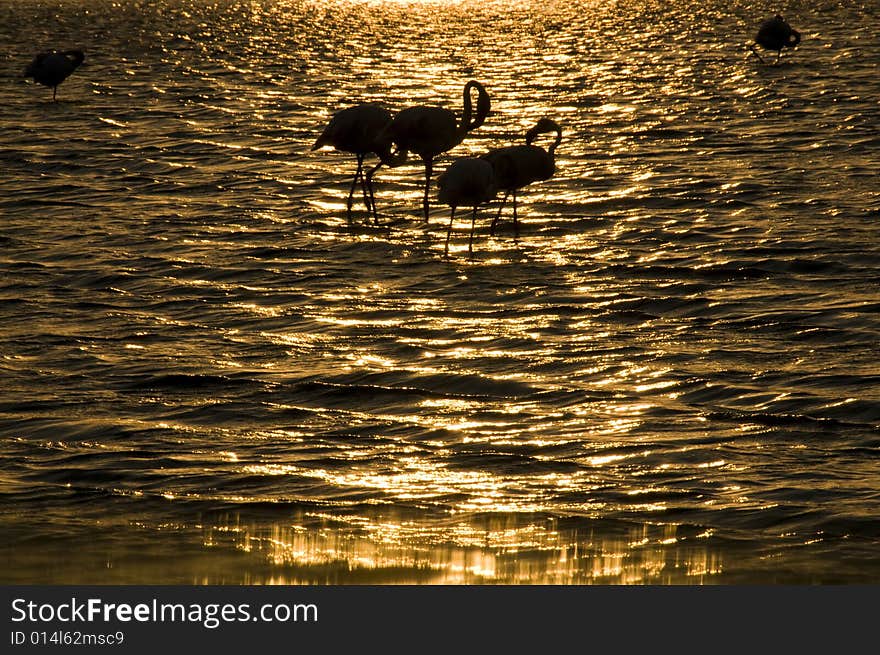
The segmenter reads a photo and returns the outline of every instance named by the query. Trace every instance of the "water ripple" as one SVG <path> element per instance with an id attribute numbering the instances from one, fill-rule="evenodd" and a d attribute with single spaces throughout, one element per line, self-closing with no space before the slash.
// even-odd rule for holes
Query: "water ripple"
<path id="1" fill-rule="evenodd" d="M 0 489 L 7 581 L 576 583 L 823 582 L 876 581 L 876 457 L 880 440 L 878 251 L 876 6 L 870 3 L 795 3 L 786 16 L 806 37 L 778 66 L 761 66 L 744 50 L 759 17 L 747 2 L 394 2 L 167 0 L 158 3 L 62 0 L 0 4 L 4 125 L 0 135 L 0 452 Z M 368 225 L 361 207 L 348 225 L 345 204 L 354 158 L 309 147 L 334 111 L 359 101 L 381 101 L 395 111 L 422 101 L 459 109 L 462 86 L 471 77 L 487 84 L 494 107 L 485 124 L 436 164 L 517 141 L 543 115 L 563 124 L 556 176 L 519 194 L 519 235 L 505 213 L 494 236 L 487 230 L 497 204 L 480 212 L 472 257 L 465 250 L 469 220 L 454 224 L 450 258 L 442 257 L 448 208 L 436 205 L 427 224 L 419 218 L 419 165 L 379 169 L 376 179 L 380 226 Z M 17 77 L 37 44 L 83 46 L 87 63 L 59 88 L 59 100 Z M 106 552 L 118 553 L 120 566 L 108 574 Z"/>

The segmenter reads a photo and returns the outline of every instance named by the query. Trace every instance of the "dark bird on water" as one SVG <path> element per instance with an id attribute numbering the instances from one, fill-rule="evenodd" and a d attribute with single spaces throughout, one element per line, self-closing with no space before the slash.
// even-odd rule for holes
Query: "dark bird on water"
<path id="1" fill-rule="evenodd" d="M 755 37 L 755 42 L 750 47 L 751 51 L 763 64 L 764 60 L 756 50 L 756 46 L 759 45 L 768 50 L 778 51 L 775 63 L 779 62 L 784 47 L 794 48 L 800 43 L 801 39 L 800 33 L 792 28 L 781 15 L 777 15 L 762 22 Z"/>
<path id="2" fill-rule="evenodd" d="M 357 159 L 357 167 L 351 186 L 347 201 L 347 217 L 350 222 L 355 189 L 360 181 L 367 210 L 378 224 L 372 180 L 373 175 L 384 163 L 392 166 L 399 165 L 406 156 L 398 157 L 391 153 L 391 138 L 384 130 L 392 120 L 392 113 L 380 105 L 373 103 L 364 103 L 338 111 L 331 119 L 312 147 L 313 151 L 325 146 L 331 146 L 340 151 L 354 154 Z M 364 174 L 364 160 L 370 153 L 380 157 L 380 162 Z"/>
<path id="3" fill-rule="evenodd" d="M 446 238 L 445 253 L 448 255 L 450 237 L 456 210 L 459 206 L 472 207 L 472 217 L 469 244 L 469 253 L 473 248 L 473 236 L 478 206 L 491 201 L 497 193 L 497 183 L 492 165 L 483 158 L 465 157 L 455 160 L 438 179 L 438 200 L 451 207 L 450 220 Z"/>
<path id="4" fill-rule="evenodd" d="M 61 52 L 54 50 L 38 53 L 26 69 L 24 76 L 28 78 L 33 78 L 37 83 L 53 88 L 53 101 L 56 100 L 57 87 L 65 80 L 83 63 L 85 56 L 83 52 L 78 50 L 70 50 Z"/>
<path id="5" fill-rule="evenodd" d="M 495 228 L 508 197 L 513 195 L 513 222 L 515 231 L 518 235 L 517 210 L 517 191 L 534 182 L 546 180 L 555 175 L 555 151 L 562 139 L 562 130 L 558 123 L 551 119 L 541 118 L 536 125 L 526 133 L 526 144 L 504 147 L 493 150 L 482 157 L 492 165 L 499 189 L 505 193 L 496 216 L 491 225 L 490 233 L 494 234 Z M 555 132 L 555 140 L 546 150 L 533 143 L 540 134 Z"/>
<path id="6" fill-rule="evenodd" d="M 386 129 L 388 134 L 402 156 L 411 151 L 422 159 L 425 169 L 425 180 L 423 204 L 424 218 L 428 221 L 429 207 L 429 191 L 434 159 L 439 155 L 450 150 L 462 142 L 468 133 L 482 125 L 490 111 L 490 97 L 481 83 L 472 80 L 465 85 L 463 95 L 463 110 L 459 120 L 454 111 L 437 106 L 416 106 L 405 108 L 396 115 Z M 476 110 L 474 110 L 472 95 L 473 91 L 477 91 Z"/>

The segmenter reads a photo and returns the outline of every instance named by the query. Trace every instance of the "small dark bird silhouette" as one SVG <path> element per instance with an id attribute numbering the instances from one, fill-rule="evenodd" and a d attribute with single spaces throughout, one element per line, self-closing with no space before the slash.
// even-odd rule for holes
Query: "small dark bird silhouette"
<path id="1" fill-rule="evenodd" d="M 507 199 L 512 193 L 513 197 L 513 220 L 515 232 L 518 235 L 517 210 L 517 191 L 534 182 L 548 179 L 555 174 L 555 151 L 562 139 L 562 130 L 558 123 L 549 118 L 543 118 L 526 133 L 526 145 L 509 146 L 493 150 L 482 157 L 492 164 L 499 189 L 505 192 L 497 214 L 491 225 L 490 233 L 494 234 L 495 228 Z M 532 144 L 539 134 L 555 132 L 557 137 L 547 150 Z"/>
<path id="2" fill-rule="evenodd" d="M 463 95 L 463 112 L 458 122 L 454 112 L 448 109 L 436 106 L 416 106 L 405 108 L 396 115 L 386 129 L 389 136 L 401 154 L 411 152 L 416 154 L 422 159 L 425 169 L 425 181 L 423 205 L 424 217 L 427 222 L 429 211 L 429 191 L 434 159 L 439 155 L 450 150 L 462 142 L 466 135 L 483 124 L 490 110 L 490 97 L 481 83 L 472 80 L 465 85 Z M 471 94 L 474 89 L 478 93 L 475 113 Z"/>
<path id="3" fill-rule="evenodd" d="M 391 165 L 399 165 L 405 156 L 398 158 L 390 152 L 391 146 L 390 135 L 380 136 L 392 119 L 392 113 L 380 105 L 372 103 L 364 103 L 338 111 L 331 119 L 312 147 L 313 151 L 325 146 L 331 146 L 340 151 L 355 154 L 357 161 L 357 167 L 351 186 L 347 201 L 347 218 L 350 223 L 354 191 L 360 180 L 365 204 L 377 224 L 379 223 L 375 202 L 372 178 L 376 171 L 385 163 Z M 375 154 L 380 157 L 380 162 L 364 174 L 364 158 L 370 154 Z"/>
<path id="4" fill-rule="evenodd" d="M 85 56 L 83 52 L 78 50 L 70 50 L 62 52 L 52 50 L 38 53 L 33 60 L 25 70 L 24 77 L 34 79 L 37 83 L 53 88 L 53 101 L 56 100 L 57 87 L 65 80 L 83 63 Z"/>
<path id="5" fill-rule="evenodd" d="M 472 206 L 472 219 L 469 243 L 469 252 L 473 251 L 473 237 L 477 210 L 477 206 L 491 201 L 497 193 L 497 183 L 492 165 L 484 159 L 472 157 L 466 157 L 455 160 L 438 179 L 438 200 L 451 207 L 450 220 L 446 238 L 445 255 L 448 255 L 449 243 L 456 209 L 460 206 Z"/>
<path id="6" fill-rule="evenodd" d="M 756 50 L 756 46 L 760 45 L 766 49 L 778 51 L 774 64 L 778 63 L 784 47 L 794 48 L 801 42 L 801 35 L 789 25 L 781 15 L 777 15 L 762 22 L 755 37 L 755 42 L 750 47 L 751 51 L 763 64 L 764 60 Z"/>

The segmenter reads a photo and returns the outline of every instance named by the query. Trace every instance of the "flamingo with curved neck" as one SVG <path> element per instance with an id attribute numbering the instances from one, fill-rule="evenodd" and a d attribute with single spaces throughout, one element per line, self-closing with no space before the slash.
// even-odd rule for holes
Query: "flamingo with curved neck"
<path id="1" fill-rule="evenodd" d="M 555 152 L 562 139 L 562 128 L 556 121 L 548 118 L 542 118 L 526 134 L 526 144 L 504 147 L 493 150 L 482 157 L 492 164 L 499 189 L 505 192 L 497 214 L 491 225 L 490 233 L 494 234 L 495 228 L 508 197 L 513 195 L 513 220 L 515 232 L 518 235 L 517 210 L 517 191 L 534 182 L 548 179 L 556 173 Z M 556 136 L 553 142 L 546 150 L 533 143 L 539 135 L 554 132 Z"/>
<path id="2" fill-rule="evenodd" d="M 476 81 L 472 80 L 465 85 L 463 93 L 463 109 L 459 120 L 454 111 L 443 107 L 422 105 L 405 108 L 396 115 L 386 128 L 387 133 L 397 148 L 398 155 L 405 158 L 405 153 L 412 152 L 422 159 L 425 169 L 425 179 L 423 203 L 424 219 L 428 221 L 429 209 L 429 192 L 434 160 L 439 155 L 450 150 L 461 143 L 468 134 L 482 125 L 489 113 L 491 105 L 490 98 L 483 85 Z M 383 163 L 399 166 L 399 162 L 386 161 L 383 157 Z M 477 94 L 475 109 L 472 95 L 474 90 Z"/>

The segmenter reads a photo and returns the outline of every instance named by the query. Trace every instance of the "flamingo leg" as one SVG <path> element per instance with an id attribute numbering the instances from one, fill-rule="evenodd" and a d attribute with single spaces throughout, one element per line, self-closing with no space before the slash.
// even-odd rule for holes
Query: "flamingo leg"
<path id="1" fill-rule="evenodd" d="M 368 214 L 372 214 L 372 206 L 370 196 L 370 192 L 368 188 L 369 184 L 364 173 L 363 169 L 361 169 L 360 179 L 361 181 L 361 188 L 364 201 Z"/>
<path id="2" fill-rule="evenodd" d="M 425 221 L 427 222 L 429 218 L 429 192 L 431 176 L 432 174 L 433 160 L 425 158 L 425 182 L 423 203 L 424 217 Z"/>
<path id="3" fill-rule="evenodd" d="M 764 63 L 764 59 L 761 56 L 757 51 L 756 48 L 756 44 L 752 44 L 749 49 L 750 49 L 751 53 L 757 57 L 761 63 Z"/>
<path id="4" fill-rule="evenodd" d="M 366 175 L 366 183 L 369 194 L 371 210 L 375 222 L 378 226 L 379 222 L 375 202 L 374 192 L 372 180 L 373 176 L 382 165 L 381 160 L 380 163 L 370 169 Z"/>
<path id="5" fill-rule="evenodd" d="M 362 172 L 364 155 L 358 153 L 357 158 L 357 169 L 351 185 L 347 201 L 347 220 L 351 223 L 351 213 L 353 201 L 353 195 L 359 179 L 362 177 Z"/>
<path id="6" fill-rule="evenodd" d="M 499 207 L 498 213 L 496 215 L 491 224 L 490 230 L 490 234 L 494 236 L 495 230 L 496 225 L 501 215 L 504 206 L 510 194 L 509 189 L 505 194 Z"/>
<path id="7" fill-rule="evenodd" d="M 455 212 L 455 206 L 452 206 L 451 211 L 449 224 L 447 234 L 445 246 L 444 255 L 448 257 L 450 239 L 453 223 Z"/>
<path id="8" fill-rule="evenodd" d="M 517 206 L 516 191 L 514 188 L 513 193 L 513 217 L 514 231 L 515 237 L 519 237 L 519 228 L 517 218 Z"/>
<path id="9" fill-rule="evenodd" d="M 476 215 L 477 211 L 477 207 L 478 206 L 474 205 L 472 213 L 472 222 L 469 241 L 469 253 L 473 253 L 473 240 L 475 225 Z"/>

